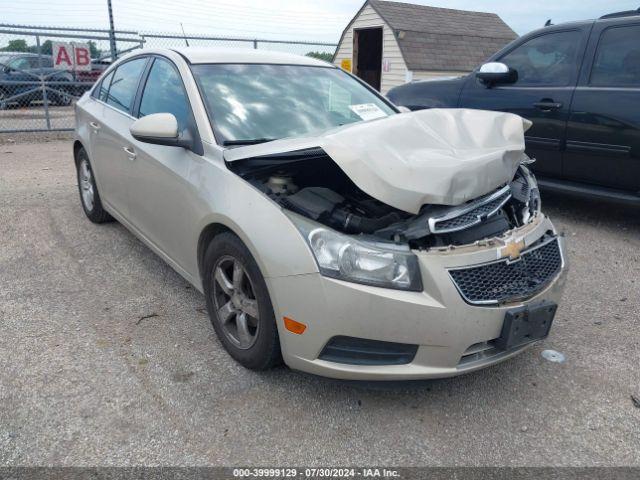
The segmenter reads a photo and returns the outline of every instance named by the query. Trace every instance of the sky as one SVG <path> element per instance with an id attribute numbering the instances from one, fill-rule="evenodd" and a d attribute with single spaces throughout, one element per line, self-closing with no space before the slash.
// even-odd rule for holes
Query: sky
<path id="1" fill-rule="evenodd" d="M 199 34 L 274 39 L 287 39 L 337 42 L 343 29 L 365 0 L 185 0 L 178 2 L 164 2 L 160 0 L 113 0 L 113 9 L 116 29 L 180 33 L 182 24 L 187 34 Z M 595 18 L 607 13 L 640 8 L 640 0 L 539 0 L 535 1 L 493 0 L 411 0 L 411 2 L 434 6 L 496 13 L 520 35 L 540 27 L 550 18 L 554 23 Z M 0 0 L 0 23 L 97 28 L 108 28 L 107 0 L 21 0 Z"/>

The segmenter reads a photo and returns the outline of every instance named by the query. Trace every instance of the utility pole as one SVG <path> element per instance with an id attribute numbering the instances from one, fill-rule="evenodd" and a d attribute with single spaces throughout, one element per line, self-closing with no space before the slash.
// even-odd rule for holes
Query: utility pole
<path id="1" fill-rule="evenodd" d="M 108 7 L 109 21 L 109 31 L 110 49 L 112 62 L 114 62 L 117 58 L 116 40 L 115 37 L 114 23 L 112 5 L 112 0 L 107 0 Z"/>

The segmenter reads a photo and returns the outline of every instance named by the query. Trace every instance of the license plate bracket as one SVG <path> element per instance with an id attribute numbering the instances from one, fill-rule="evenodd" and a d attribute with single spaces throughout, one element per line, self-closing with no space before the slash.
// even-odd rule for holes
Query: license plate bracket
<path id="1" fill-rule="evenodd" d="M 548 301 L 544 301 L 534 305 L 527 305 L 509 310 L 506 312 L 502 330 L 500 337 L 494 341 L 495 347 L 500 350 L 510 350 L 547 337 L 549 333 L 557 308 L 557 304 Z"/>

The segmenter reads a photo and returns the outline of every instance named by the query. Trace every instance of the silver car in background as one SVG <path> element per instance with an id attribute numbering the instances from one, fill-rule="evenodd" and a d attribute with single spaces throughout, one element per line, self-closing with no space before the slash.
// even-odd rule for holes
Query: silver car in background
<path id="1" fill-rule="evenodd" d="M 119 221 L 206 296 L 208 312 L 218 337 L 231 356 L 247 368 L 264 369 L 283 361 L 292 368 L 331 377 L 354 379 L 403 379 L 445 377 L 472 371 L 509 358 L 548 335 L 564 285 L 564 241 L 540 209 L 540 197 L 524 151 L 524 132 L 529 125 L 517 115 L 463 110 L 438 110 L 404 113 L 361 81 L 330 64 L 306 57 L 254 51 L 183 48 L 174 50 L 142 50 L 117 61 L 76 105 L 76 137 L 73 148 L 82 205 L 91 222 Z"/>

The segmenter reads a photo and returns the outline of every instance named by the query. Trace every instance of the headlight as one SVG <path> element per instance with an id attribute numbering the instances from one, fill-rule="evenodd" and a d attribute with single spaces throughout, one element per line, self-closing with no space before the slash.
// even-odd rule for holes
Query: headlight
<path id="1" fill-rule="evenodd" d="M 539 189 L 536 178 L 526 165 L 521 164 L 513 184 L 511 184 L 516 186 L 512 188 L 512 193 L 517 200 L 524 204 L 524 207 L 521 214 L 523 223 L 527 223 L 532 216 L 540 212 L 541 208 L 541 199 Z M 522 190 L 516 185 L 521 185 Z M 517 190 L 514 192 L 514 188 Z"/>
<path id="2" fill-rule="evenodd" d="M 310 247 L 322 275 L 351 282 L 402 290 L 423 291 L 417 257 L 406 247 L 357 240 L 351 236 L 345 235 L 287 212 L 289 216 L 300 231 Z"/>

